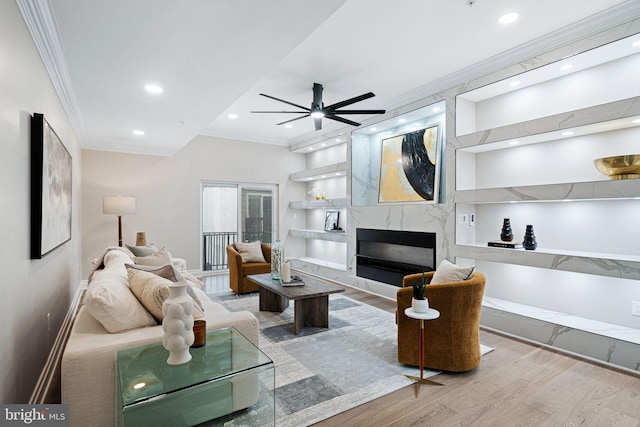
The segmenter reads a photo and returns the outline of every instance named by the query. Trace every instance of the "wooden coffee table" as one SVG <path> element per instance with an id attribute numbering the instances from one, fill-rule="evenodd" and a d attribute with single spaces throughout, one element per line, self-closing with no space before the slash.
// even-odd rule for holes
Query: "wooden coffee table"
<path id="1" fill-rule="evenodd" d="M 259 311 L 283 312 L 289 305 L 289 300 L 294 300 L 294 333 L 298 334 L 301 326 L 329 327 L 329 316 L 328 299 L 330 294 L 344 292 L 344 288 L 326 282 L 306 275 L 299 275 L 304 282 L 304 286 L 284 287 L 276 280 L 272 280 L 269 272 L 265 274 L 251 275 L 247 276 L 248 279 L 259 285 Z"/>

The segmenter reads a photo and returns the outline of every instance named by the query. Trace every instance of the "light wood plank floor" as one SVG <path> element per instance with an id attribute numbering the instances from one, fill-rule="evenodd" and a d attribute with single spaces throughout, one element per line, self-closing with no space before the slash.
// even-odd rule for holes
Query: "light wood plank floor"
<path id="1" fill-rule="evenodd" d="M 441 374 L 431 378 L 445 386 L 422 386 L 416 398 L 416 386 L 409 386 L 316 424 L 315 427 L 350 426 L 526 426 L 630 426 L 640 427 L 640 377 L 585 361 L 487 331 L 481 330 L 481 342 L 496 349 L 486 356 L 478 368 L 468 373 Z M 395 313 L 395 302 L 347 287 L 345 295 L 385 310 Z"/>
<path id="2" fill-rule="evenodd" d="M 446 386 L 423 386 L 416 397 L 416 386 L 409 386 L 316 424 L 315 427 L 374 426 L 510 426 L 594 426 L 640 426 L 640 377 L 635 375 L 612 369 L 481 329 L 481 343 L 495 348 L 474 371 L 458 374 L 444 373 L 432 378 Z M 347 287 L 344 295 L 390 312 L 395 312 L 395 302 Z M 215 286 L 210 279 L 208 286 L 225 287 L 222 277 Z"/>

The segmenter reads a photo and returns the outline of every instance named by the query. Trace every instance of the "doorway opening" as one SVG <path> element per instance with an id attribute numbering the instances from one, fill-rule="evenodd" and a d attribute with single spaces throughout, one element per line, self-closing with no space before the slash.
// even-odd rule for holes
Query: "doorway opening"
<path id="1" fill-rule="evenodd" d="M 271 245 L 273 236 L 277 235 L 277 185 L 212 182 L 202 182 L 201 188 L 202 224 L 202 270 L 207 271 L 228 269 L 228 261 L 226 251 L 226 246 L 237 241 L 250 242 L 258 240 Z"/>

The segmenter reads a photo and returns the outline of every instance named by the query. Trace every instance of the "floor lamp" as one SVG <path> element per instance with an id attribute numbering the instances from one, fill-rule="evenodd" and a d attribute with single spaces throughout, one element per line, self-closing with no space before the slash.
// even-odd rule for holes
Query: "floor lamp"
<path id="1" fill-rule="evenodd" d="M 136 198 L 129 196 L 105 196 L 103 199 L 103 214 L 115 214 L 118 218 L 118 246 L 122 246 L 123 242 L 122 233 L 122 215 L 127 214 L 136 214 Z"/>

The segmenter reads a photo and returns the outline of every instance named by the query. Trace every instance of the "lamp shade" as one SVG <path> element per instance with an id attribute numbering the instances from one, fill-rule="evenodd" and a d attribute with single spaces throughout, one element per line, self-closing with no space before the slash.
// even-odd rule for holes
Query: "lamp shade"
<path id="1" fill-rule="evenodd" d="M 103 214 L 114 214 L 118 215 L 129 214 L 136 214 L 136 198 L 129 196 L 104 196 L 103 199 Z"/>

